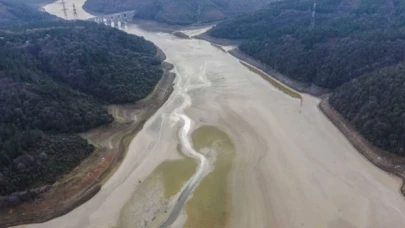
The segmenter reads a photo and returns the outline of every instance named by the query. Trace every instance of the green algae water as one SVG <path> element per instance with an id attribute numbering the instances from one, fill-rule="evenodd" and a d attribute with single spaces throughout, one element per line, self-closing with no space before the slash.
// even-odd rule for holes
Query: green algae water
<path id="1" fill-rule="evenodd" d="M 194 159 L 187 157 L 182 153 L 180 143 L 177 147 L 177 153 L 183 158 L 175 160 L 167 160 L 163 162 L 158 166 L 155 169 L 148 178 L 157 179 L 157 178 L 161 180 L 164 188 L 164 197 L 167 199 L 177 194 L 188 180 L 191 178 L 196 171 L 197 167 L 197 164 Z"/>
<path id="2" fill-rule="evenodd" d="M 212 126 L 204 126 L 195 130 L 191 136 L 195 151 L 200 151 L 203 149 L 208 149 L 216 154 L 216 158 L 213 171 L 204 178 L 194 191 L 191 199 L 186 204 L 187 220 L 184 227 L 193 228 L 220 228 L 225 227 L 229 213 L 228 202 L 229 198 L 228 185 L 228 175 L 230 171 L 235 153 L 235 147 L 232 141 L 228 135 L 216 127 Z"/>
<path id="3" fill-rule="evenodd" d="M 250 71 L 255 73 L 262 77 L 265 80 L 271 84 L 271 85 L 279 90 L 284 93 L 290 96 L 291 97 L 298 99 L 302 99 L 302 97 L 300 94 L 289 88 L 280 83 L 261 71 L 250 65 L 241 61 L 240 62 L 241 64 L 250 70 Z"/>
<path id="4" fill-rule="evenodd" d="M 158 176 L 162 180 L 164 188 L 164 195 L 166 199 L 167 199 L 175 195 L 180 191 L 183 186 L 193 175 L 196 172 L 197 164 L 192 158 L 185 158 L 177 160 L 167 160 L 162 163 L 153 171 L 152 176 Z"/>

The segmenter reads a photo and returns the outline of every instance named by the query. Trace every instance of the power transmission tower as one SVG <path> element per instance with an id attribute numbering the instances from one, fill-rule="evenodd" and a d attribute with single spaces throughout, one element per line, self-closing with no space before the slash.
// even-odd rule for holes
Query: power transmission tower
<path id="1" fill-rule="evenodd" d="M 64 0 L 61 0 L 61 4 L 63 8 L 62 10 L 64 13 L 65 18 L 66 20 L 68 16 L 67 13 L 66 4 Z"/>
<path id="2" fill-rule="evenodd" d="M 73 4 L 73 10 L 74 18 L 78 19 L 76 18 L 78 18 L 77 10 L 74 3 Z"/>
<path id="3" fill-rule="evenodd" d="M 316 7 L 316 0 L 314 0 L 312 15 L 311 19 L 310 28 L 313 29 L 314 29 L 315 25 L 315 21 Z"/>

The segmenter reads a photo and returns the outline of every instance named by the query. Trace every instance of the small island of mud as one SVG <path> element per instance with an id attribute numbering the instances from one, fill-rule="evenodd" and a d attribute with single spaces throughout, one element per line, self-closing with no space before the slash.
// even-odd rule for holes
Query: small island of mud
<path id="1" fill-rule="evenodd" d="M 184 39 L 191 39 L 188 35 L 184 33 L 179 31 L 176 31 L 172 33 L 173 35 L 179 38 Z"/>

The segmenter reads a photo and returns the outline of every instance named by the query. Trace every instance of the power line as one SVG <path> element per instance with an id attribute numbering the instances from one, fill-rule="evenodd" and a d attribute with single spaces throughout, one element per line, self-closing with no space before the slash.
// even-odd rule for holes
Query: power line
<path id="1" fill-rule="evenodd" d="M 312 15 L 311 20 L 310 28 L 313 29 L 314 29 L 315 25 L 315 21 L 316 7 L 316 0 L 314 0 Z"/>
<path id="2" fill-rule="evenodd" d="M 73 10 L 74 18 L 78 18 L 77 10 L 74 3 L 73 4 Z"/>
<path id="3" fill-rule="evenodd" d="M 61 0 L 61 4 L 63 8 L 62 10 L 64 13 L 65 19 L 67 19 L 68 15 L 67 16 L 67 11 L 66 4 L 64 0 Z"/>

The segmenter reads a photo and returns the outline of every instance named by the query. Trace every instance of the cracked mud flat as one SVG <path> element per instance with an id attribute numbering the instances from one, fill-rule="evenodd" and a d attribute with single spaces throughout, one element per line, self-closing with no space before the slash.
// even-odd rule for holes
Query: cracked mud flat
<path id="1" fill-rule="evenodd" d="M 139 185 L 139 180 L 144 181 L 164 160 L 178 158 L 176 147 L 180 143 L 179 132 L 184 123 L 181 119 L 174 118 L 173 114 L 184 102 L 185 90 L 190 99 L 189 104 L 178 114 L 187 116 L 190 120 L 190 134 L 199 127 L 207 125 L 216 126 L 224 131 L 233 141 L 235 148 L 235 158 L 226 184 L 229 190 L 229 213 L 226 220 L 227 227 L 289 227 L 331 227 L 397 228 L 405 227 L 405 201 L 400 192 L 401 181 L 379 169 L 361 156 L 339 131 L 317 108 L 319 100 L 305 94 L 301 94 L 302 100 L 290 97 L 244 66 L 237 59 L 202 40 L 185 40 L 166 33 L 148 32 L 134 25 L 128 27 L 128 32 L 143 36 L 158 45 L 167 54 L 167 61 L 175 65 L 174 71 L 177 75 L 175 88 L 171 96 L 164 106 L 148 121 L 131 143 L 127 156 L 120 167 L 104 186 L 96 196 L 70 213 L 46 223 L 26 226 L 44 228 L 67 227 L 117 227 L 122 209 L 130 200 Z M 180 222 L 176 220 L 172 227 L 181 227 L 187 223 L 187 210 L 181 210 L 180 215 Z M 202 71 L 209 84 L 200 88 Z M 196 31 L 182 31 L 191 36 Z"/>

